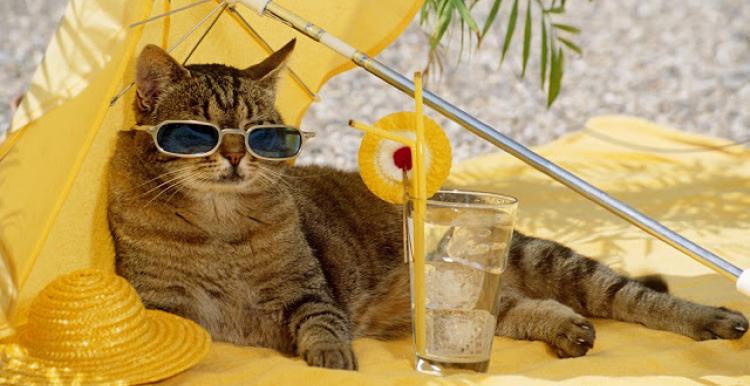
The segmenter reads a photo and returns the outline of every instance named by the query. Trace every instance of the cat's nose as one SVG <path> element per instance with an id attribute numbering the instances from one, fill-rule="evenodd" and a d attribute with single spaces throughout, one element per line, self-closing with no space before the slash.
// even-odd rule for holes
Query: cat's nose
<path id="1" fill-rule="evenodd" d="M 228 160 L 232 166 L 236 166 L 235 167 L 239 164 L 245 153 L 243 152 L 221 152 L 222 156 Z"/>

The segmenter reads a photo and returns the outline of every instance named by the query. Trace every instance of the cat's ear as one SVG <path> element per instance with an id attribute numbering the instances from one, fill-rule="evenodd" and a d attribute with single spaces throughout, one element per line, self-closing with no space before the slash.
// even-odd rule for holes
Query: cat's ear
<path id="1" fill-rule="evenodd" d="M 276 51 L 263 61 L 244 70 L 248 77 L 252 79 L 271 83 L 271 85 L 275 85 L 276 80 L 280 71 L 284 68 L 286 62 L 289 56 L 294 50 L 296 43 L 296 38 L 290 41 L 280 49 Z"/>
<path id="2" fill-rule="evenodd" d="M 172 58 L 169 54 L 159 47 L 155 45 L 150 44 L 144 47 L 137 59 L 136 66 L 136 108 L 140 114 L 148 114 L 152 112 L 155 107 L 158 97 L 164 90 L 170 84 L 190 76 L 189 71 Z"/>

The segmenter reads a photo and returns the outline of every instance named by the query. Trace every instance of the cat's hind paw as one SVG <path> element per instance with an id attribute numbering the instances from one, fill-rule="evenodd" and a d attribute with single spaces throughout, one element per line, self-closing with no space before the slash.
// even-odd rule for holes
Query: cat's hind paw
<path id="1" fill-rule="evenodd" d="M 710 307 L 708 312 L 701 316 L 693 327 L 693 332 L 692 337 L 697 340 L 722 339 L 739 339 L 748 331 L 748 320 L 739 312 L 723 307 Z"/>
<path id="2" fill-rule="evenodd" d="M 579 357 L 585 355 L 593 346 L 595 338 L 595 332 L 594 327 L 588 320 L 581 316 L 577 315 L 562 322 L 557 329 L 557 333 L 548 343 L 556 354 L 561 358 Z"/>

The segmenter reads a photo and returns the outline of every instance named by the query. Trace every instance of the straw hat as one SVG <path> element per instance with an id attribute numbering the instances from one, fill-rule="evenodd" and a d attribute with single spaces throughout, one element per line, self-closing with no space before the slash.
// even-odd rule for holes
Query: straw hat
<path id="1" fill-rule="evenodd" d="M 172 376 L 194 365 L 206 355 L 210 344 L 210 337 L 206 331 L 192 321 L 164 312 L 145 309 L 134 289 L 121 277 L 100 270 L 86 269 L 59 277 L 42 290 L 32 303 L 27 325 L 17 328 L 18 333 L 11 343 L 0 346 L 0 384 L 116 384 L 120 385 L 152 382 Z"/>

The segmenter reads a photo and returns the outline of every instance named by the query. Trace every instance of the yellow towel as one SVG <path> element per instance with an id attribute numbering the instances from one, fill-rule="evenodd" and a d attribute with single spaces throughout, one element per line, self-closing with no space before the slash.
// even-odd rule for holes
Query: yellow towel
<path id="1" fill-rule="evenodd" d="M 686 337 L 619 322 L 594 319 L 597 335 L 594 348 L 585 357 L 560 360 L 542 343 L 495 338 L 490 368 L 488 374 L 464 374 L 441 378 L 422 375 L 414 372 L 411 341 L 407 339 L 387 342 L 365 339 L 355 340 L 354 349 L 359 358 L 360 372 L 334 371 L 308 367 L 301 359 L 284 357 L 271 350 L 215 343 L 207 358 L 192 369 L 163 383 L 167 385 L 444 385 L 452 384 L 515 385 L 565 383 L 575 385 L 750 384 L 750 336 L 737 341 L 717 341 L 696 342 Z M 704 149 L 724 145 L 726 141 L 682 133 L 629 117 L 602 117 L 590 120 L 585 131 L 572 134 L 537 150 L 543 155 L 742 267 L 750 266 L 750 150 L 739 146 L 724 148 L 718 151 L 651 153 L 604 142 L 586 131 L 603 133 L 616 139 L 641 146 L 674 149 Z M 663 273 L 674 294 L 700 303 L 729 306 L 750 316 L 750 299 L 737 294 L 732 283 L 647 235 L 509 156 L 498 154 L 467 161 L 455 167 L 450 185 L 512 194 L 520 199 L 519 230 L 560 241 L 619 270 L 634 274 Z"/>

